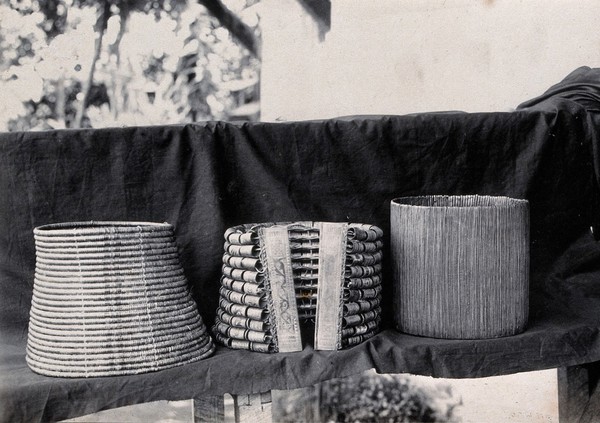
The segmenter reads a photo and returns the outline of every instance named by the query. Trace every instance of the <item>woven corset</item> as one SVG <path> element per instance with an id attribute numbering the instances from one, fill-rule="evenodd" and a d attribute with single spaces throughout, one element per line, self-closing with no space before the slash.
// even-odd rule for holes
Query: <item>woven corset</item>
<path id="1" fill-rule="evenodd" d="M 232 227 L 225 232 L 225 240 L 219 306 L 213 331 L 217 340 L 228 347 L 264 352 L 279 352 L 302 350 L 301 331 L 314 324 L 315 349 L 339 349 L 357 344 L 374 335 L 379 330 L 381 293 L 382 230 L 372 225 L 315 222 L 249 224 Z"/>
<path id="2" fill-rule="evenodd" d="M 159 370 L 202 359 L 214 352 L 214 345 L 191 297 L 179 258 L 172 225 L 165 223 L 109 222 L 77 222 L 46 225 L 34 229 L 36 252 L 36 267 L 27 346 L 27 362 L 32 371 L 49 376 L 80 377 L 125 375 Z"/>
<path id="3" fill-rule="evenodd" d="M 394 276 L 394 317 L 397 329 L 415 335 L 457 339 L 479 339 L 512 335 L 524 331 L 528 316 L 529 250 L 529 214 L 527 201 L 502 197 L 468 195 L 464 196 L 436 196 L 406 197 L 393 200 L 391 204 L 391 248 Z"/>

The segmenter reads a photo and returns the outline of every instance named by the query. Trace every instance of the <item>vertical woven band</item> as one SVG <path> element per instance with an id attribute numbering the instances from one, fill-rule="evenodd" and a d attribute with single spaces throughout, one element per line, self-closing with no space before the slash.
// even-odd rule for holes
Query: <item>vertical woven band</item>
<path id="1" fill-rule="evenodd" d="M 328 223 L 322 222 L 320 228 L 319 265 L 317 306 L 316 313 L 315 350 L 336 350 L 341 348 L 341 326 L 343 307 L 343 286 L 345 278 L 345 258 L 348 223 Z"/>
<path id="2" fill-rule="evenodd" d="M 266 254 L 267 274 L 266 283 L 270 288 L 274 325 L 276 329 L 277 343 L 279 352 L 289 352 L 302 351 L 302 345 L 298 314 L 296 304 L 296 299 L 287 226 L 275 226 L 267 228 L 261 228 L 259 232 L 261 244 L 261 248 Z"/>

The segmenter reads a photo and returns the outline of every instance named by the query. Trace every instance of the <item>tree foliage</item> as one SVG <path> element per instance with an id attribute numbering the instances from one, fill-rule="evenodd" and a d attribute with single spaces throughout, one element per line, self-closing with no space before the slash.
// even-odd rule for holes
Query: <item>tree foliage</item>
<path id="1" fill-rule="evenodd" d="M 0 6 L 0 95 L 8 99 L 0 108 L 0 130 L 20 130 L 99 126 L 164 124 L 228 118 L 230 110 L 238 106 L 228 85 L 233 80 L 257 81 L 259 62 L 250 51 L 236 43 L 229 32 L 198 2 L 181 0 L 11 0 L 8 4 Z"/>
<path id="2" fill-rule="evenodd" d="M 455 411 L 463 402 L 456 396 L 449 385 L 439 382 L 428 383 L 422 380 L 417 380 L 406 375 L 377 374 L 371 370 L 360 375 L 347 378 L 330 380 L 309 388 L 284 393 L 275 397 L 273 404 L 273 419 L 280 422 L 299 422 L 304 421 L 380 423 L 420 422 L 453 422 L 458 420 Z"/>

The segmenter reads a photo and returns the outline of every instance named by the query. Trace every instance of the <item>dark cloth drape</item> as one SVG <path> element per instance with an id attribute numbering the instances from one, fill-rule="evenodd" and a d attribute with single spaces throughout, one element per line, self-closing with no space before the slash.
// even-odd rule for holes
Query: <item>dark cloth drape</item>
<path id="1" fill-rule="evenodd" d="M 477 377 L 570 365 L 600 360 L 600 248 L 588 231 L 599 219 L 595 200 L 597 193 L 600 69 L 580 68 L 540 97 L 522 104 L 516 111 L 504 113 L 429 113 L 406 116 L 372 116 L 306 122 L 237 124 L 217 122 L 193 125 L 77 130 L 0 134 L 0 421 L 34 421 L 55 420 L 128 404 L 163 399 L 183 399 L 201 395 L 257 392 L 306 386 L 324 379 L 349 375 L 372 367 L 381 372 L 408 372 L 444 377 Z M 213 358 L 182 367 L 134 376 L 87 379 L 48 378 L 32 373 L 25 364 L 28 315 L 32 293 L 35 256 L 32 228 L 52 222 L 92 220 L 166 221 L 174 225 L 183 266 L 204 321 L 210 325 L 216 313 L 224 229 L 248 222 L 306 220 L 363 222 L 378 225 L 389 235 L 389 201 L 395 197 L 426 194 L 487 194 L 529 199 L 531 215 L 531 256 L 530 323 L 523 334 L 500 339 L 465 341 L 424 338 L 398 333 L 391 326 L 392 307 L 390 295 L 392 284 L 388 236 L 384 248 L 384 331 L 362 345 L 341 352 L 315 352 L 308 343 L 301 353 L 265 354 L 219 349 Z"/>

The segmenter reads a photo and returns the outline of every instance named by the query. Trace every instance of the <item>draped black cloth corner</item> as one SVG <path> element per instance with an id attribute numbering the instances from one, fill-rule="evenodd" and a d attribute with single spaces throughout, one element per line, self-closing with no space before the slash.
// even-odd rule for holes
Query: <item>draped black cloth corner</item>
<path id="1" fill-rule="evenodd" d="M 34 421 L 57 420 L 119 406 L 161 399 L 182 399 L 225 392 L 246 393 L 306 386 L 328 378 L 346 376 L 372 367 L 381 372 L 408 372 L 444 377 L 477 377 L 578 364 L 600 359 L 600 249 L 587 230 L 599 217 L 594 205 L 600 159 L 598 148 L 600 69 L 580 68 L 542 96 L 509 113 L 430 113 L 405 116 L 359 117 L 310 122 L 235 124 L 216 122 L 195 125 L 77 130 L 0 134 L 0 421 Z M 32 373 L 25 363 L 25 346 L 35 263 L 33 227 L 61 221 L 106 220 L 166 221 L 174 225 L 182 263 L 204 321 L 212 324 L 217 308 L 224 229 L 248 222 L 309 220 L 365 222 L 379 226 L 389 235 L 389 200 L 401 196 L 432 194 L 473 194 L 477 193 L 529 199 L 531 210 L 531 283 L 530 322 L 524 334 L 500 339 L 465 341 L 433 339 L 404 335 L 391 328 L 391 289 L 389 236 L 384 244 L 384 332 L 356 347 L 336 352 L 315 352 L 308 344 L 301 353 L 265 354 L 219 349 L 214 357 L 185 366 L 136 376 L 71 379 L 49 378 Z"/>

